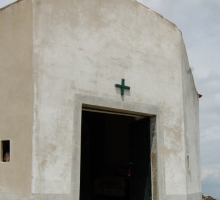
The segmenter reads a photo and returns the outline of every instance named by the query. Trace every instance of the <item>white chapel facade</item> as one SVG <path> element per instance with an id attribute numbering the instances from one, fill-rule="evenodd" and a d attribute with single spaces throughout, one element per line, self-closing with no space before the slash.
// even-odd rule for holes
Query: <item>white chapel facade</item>
<path id="1" fill-rule="evenodd" d="M 181 32 L 175 25 L 135 0 L 22 0 L 0 9 L 0 58 L 1 62 L 0 73 L 0 138 L 1 142 L 0 181 L 0 200 L 192 200 L 201 200 L 199 126 L 199 96 L 196 90 Z"/>

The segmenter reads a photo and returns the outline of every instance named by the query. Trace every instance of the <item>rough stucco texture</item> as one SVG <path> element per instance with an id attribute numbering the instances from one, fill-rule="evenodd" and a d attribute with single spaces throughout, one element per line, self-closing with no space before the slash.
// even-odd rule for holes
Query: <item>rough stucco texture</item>
<path id="1" fill-rule="evenodd" d="M 6 9 L 0 11 L 0 58 L 1 62 L 0 67 L 0 134 L 0 140 L 10 140 L 11 145 L 10 162 L 6 163 L 0 162 L 0 200 L 16 199 L 17 200 L 28 199 L 31 191 L 31 158 L 33 114 L 33 85 L 32 54 L 33 50 L 32 43 L 32 5 L 31 1 L 24 2 L 26 3 L 21 2 Z"/>
<path id="2" fill-rule="evenodd" d="M 135 1 L 122 0 L 98 1 L 79 0 L 62 2 L 57 0 L 37 0 L 34 6 L 34 54 L 35 84 L 35 110 L 34 155 L 33 185 L 32 192 L 41 193 L 70 193 L 70 179 L 71 165 L 69 161 L 71 157 L 71 141 L 73 117 L 71 108 L 74 102 L 73 97 L 74 93 L 79 93 L 115 99 L 121 98 L 114 86 L 123 76 L 132 88 L 131 93 L 126 95 L 126 101 L 160 105 L 163 110 L 163 125 L 164 137 L 161 141 L 161 151 L 163 155 L 165 166 L 165 194 L 185 194 L 186 190 L 184 137 L 183 124 L 183 110 L 181 64 L 180 31 L 154 13 L 150 12 Z M 45 157 L 41 156 L 44 151 Z"/>
<path id="3" fill-rule="evenodd" d="M 200 146 L 199 123 L 199 99 L 197 98 L 198 94 L 194 92 L 196 91 L 193 78 L 191 73 L 191 69 L 189 67 L 187 56 L 184 44 L 182 43 L 182 65 L 183 87 L 184 110 L 184 126 L 185 136 L 186 154 L 189 158 L 189 161 L 186 161 L 187 171 L 187 193 L 190 194 L 197 193 L 201 191 L 201 187 L 200 160 Z"/>
<path id="4" fill-rule="evenodd" d="M 10 116 L 10 120 L 14 121 L 14 125 L 10 128 L 5 125 L 5 135 L 13 137 L 13 144 L 16 140 L 21 140 L 12 158 L 16 159 L 15 154 L 20 154 L 19 149 L 25 145 L 28 146 L 25 152 L 27 163 L 26 186 L 10 187 L 5 182 L 5 189 L 14 194 L 17 190 L 25 193 L 29 191 L 31 186 L 32 199 L 57 198 L 69 199 L 71 193 L 76 192 L 73 200 L 78 200 L 79 184 L 78 177 L 71 177 L 72 169 L 80 171 L 80 144 L 74 144 L 75 126 L 79 126 L 74 116 L 75 95 L 78 94 L 108 99 L 121 102 L 122 107 L 117 109 L 123 109 L 123 103 L 140 104 L 159 107 L 160 111 L 159 125 L 160 129 L 159 138 L 157 136 L 158 172 L 160 190 L 158 196 L 160 200 L 188 200 L 187 194 L 193 196 L 195 200 L 200 200 L 199 167 L 199 142 L 193 148 L 191 142 L 198 140 L 198 99 L 192 78 L 187 76 L 188 63 L 180 30 L 166 20 L 133 0 L 63 0 L 33 0 L 33 8 L 30 0 L 25 0 L 0 12 L 0 22 L 8 34 L 1 30 L 4 40 L 0 38 L 1 45 L 5 45 L 9 53 L 0 50 L 6 63 L 3 71 L 0 75 L 5 84 L 12 86 L 5 90 L 1 83 L 1 93 L 8 96 L 0 106 L 1 110 L 7 116 L 11 113 L 17 113 L 17 115 Z M 120 91 L 113 86 L 123 78 L 126 80 L 126 85 L 130 86 L 131 90 L 125 92 L 125 97 L 121 98 Z M 34 118 L 33 124 L 32 155 L 32 170 L 30 166 L 31 158 L 31 149 L 32 117 Z M 187 153 L 190 157 L 191 168 L 189 173 L 186 160 Z M 26 123 L 21 128 L 16 126 L 20 123 L 21 116 L 28 117 L 21 121 Z M 191 95 L 189 100 L 183 97 L 188 91 Z M 72 157 L 74 151 L 79 151 L 76 159 Z M 9 25 L 14 19 L 17 23 L 15 27 Z M 194 112 L 192 123 L 187 118 Z M 11 103 L 9 108 L 5 108 L 6 101 Z M 24 139 L 20 133 L 23 128 L 25 137 Z M 0 179 L 4 181 L 7 178 L 2 175 Z M 10 44 L 13 51 L 7 48 L 8 44 Z M 24 172 L 22 168 L 20 174 L 16 173 L 17 177 Z M 32 180 L 30 184 L 30 175 L 32 171 Z M 16 59 L 8 59 L 8 55 Z M 32 76 L 34 88 L 32 91 Z M 188 110 L 195 105 L 194 110 Z M 6 18 L 11 22 L 5 23 Z M 31 102 L 34 97 L 34 106 Z M 21 50 L 16 53 L 14 49 Z M 12 161 L 9 165 L 13 168 Z M 13 9 L 13 15 L 9 14 Z M 18 105 L 18 109 L 12 107 Z M 5 73 L 9 74 L 4 78 Z M 2 169 L 6 166 L 1 165 Z M 32 108 L 34 112 L 32 116 Z"/>

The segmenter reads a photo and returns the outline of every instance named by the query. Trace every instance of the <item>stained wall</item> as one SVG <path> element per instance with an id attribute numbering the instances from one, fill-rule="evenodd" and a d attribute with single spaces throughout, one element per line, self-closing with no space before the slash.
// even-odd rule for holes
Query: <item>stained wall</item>
<path id="1" fill-rule="evenodd" d="M 158 108 L 157 135 L 158 175 L 159 199 L 180 200 L 190 199 L 189 195 L 194 194 L 198 200 L 201 191 L 198 178 L 194 181 L 195 176 L 199 174 L 199 161 L 198 146 L 188 149 L 191 143 L 190 138 L 194 141 L 198 139 L 198 96 L 191 77 L 189 83 L 185 73 L 188 69 L 187 55 L 183 47 L 182 35 L 176 26 L 134 0 L 73 0 L 60 1 L 56 0 L 24 0 L 0 13 L 1 21 L 6 28 L 5 17 L 12 21 L 10 11 L 14 13 L 19 12 L 18 16 L 31 15 L 17 22 L 20 27 L 7 29 L 8 34 L 12 29 L 16 36 L 10 38 L 11 44 L 1 40 L 4 46 L 10 44 L 25 50 L 11 54 L 20 59 L 24 56 L 25 65 L 21 62 L 16 62 L 20 68 L 27 66 L 24 71 L 20 70 L 15 77 L 14 68 L 9 69 L 13 75 L 10 79 L 20 82 L 29 80 L 21 90 L 16 90 L 18 94 L 29 99 L 24 110 L 19 110 L 19 114 L 23 112 L 28 113 L 26 122 L 27 130 L 24 141 L 32 146 L 32 154 L 27 152 L 27 161 L 32 164 L 32 170 L 27 170 L 31 175 L 31 183 L 28 181 L 27 191 L 31 190 L 31 199 L 79 199 L 80 151 L 80 119 L 75 113 L 80 114 L 80 108 L 76 95 L 82 95 L 85 99 L 97 98 L 96 105 L 107 101 L 110 108 L 115 106 L 119 109 L 135 110 L 140 105 Z M 126 91 L 123 98 L 120 94 L 120 90 L 115 88 L 115 83 L 120 83 L 122 78 L 125 78 L 125 83 L 131 87 L 131 91 Z M 186 161 L 188 153 L 194 165 L 191 169 L 192 176 L 190 177 Z M 193 119 L 190 123 L 188 118 L 192 113 L 188 110 L 195 104 Z M 184 95 L 190 91 L 190 100 L 185 99 Z M 14 194 L 12 187 L 6 186 L 8 192 Z M 2 87 L 1 92 L 10 92 L 9 87 L 6 91 Z M 12 62 L 9 58 L 5 57 L 5 62 Z M 16 88 L 18 84 L 12 84 L 12 88 Z M 25 49 L 25 43 L 30 49 Z M 23 191 L 18 186 L 17 190 Z M 5 33 L 5 39 L 9 35 Z M 22 76 L 27 73 L 25 79 Z M 25 28 L 21 27 L 24 22 Z M 6 113 L 12 108 L 8 108 Z M 16 37 L 20 38 L 17 42 Z M 28 174 L 27 180 L 30 181 Z M 24 91 L 26 95 L 22 95 Z"/>
<path id="2" fill-rule="evenodd" d="M 187 187 L 188 199 L 191 200 L 199 198 L 200 199 L 202 198 L 200 193 L 201 189 L 201 183 L 200 160 L 200 145 L 199 122 L 199 103 L 198 94 L 195 92 L 196 90 L 193 77 L 191 72 L 191 68 L 189 66 L 187 55 L 184 43 L 182 41 L 182 65 L 183 87 L 184 111 L 184 125 L 186 152 L 186 173 Z"/>
<path id="3" fill-rule="evenodd" d="M 0 199 L 3 200 L 19 200 L 25 200 L 30 198 L 31 187 L 32 155 L 32 138 L 33 116 L 33 68 L 32 63 L 33 47 L 32 16 L 32 1 L 25 1 L 0 10 L 0 91 L 0 140 L 10 140 L 10 162 L 4 162 L 0 161 Z"/>
<path id="4" fill-rule="evenodd" d="M 181 33 L 175 26 L 135 1 L 129 0 L 96 1 L 80 0 L 72 1 L 66 0 L 65 3 L 57 0 L 35 0 L 34 5 L 34 43 L 35 95 L 35 124 L 33 144 L 34 153 L 33 158 L 34 167 L 33 171 L 32 192 L 37 193 L 55 193 L 68 194 L 71 190 L 71 181 L 68 175 L 71 171 L 71 147 L 75 145 L 71 143 L 74 119 L 73 115 L 74 95 L 81 94 L 112 99 L 120 101 L 146 104 L 159 106 L 163 114 L 161 124 L 163 133 L 159 141 L 159 150 L 164 168 L 164 175 L 162 179 L 163 197 L 175 195 L 185 200 L 186 189 L 185 144 L 183 109 L 181 57 Z M 130 92 L 126 92 L 124 99 L 121 99 L 120 91 L 113 86 L 125 77 L 125 83 L 131 87 Z M 46 157 L 40 157 L 44 151 Z M 41 170 L 37 169 L 39 165 Z"/>

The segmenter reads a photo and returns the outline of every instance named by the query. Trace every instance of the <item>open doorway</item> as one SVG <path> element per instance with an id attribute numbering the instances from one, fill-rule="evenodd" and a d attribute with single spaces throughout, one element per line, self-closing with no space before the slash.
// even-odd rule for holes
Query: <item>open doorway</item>
<path id="1" fill-rule="evenodd" d="M 81 165 L 80 188 L 80 200 L 151 200 L 151 185 L 150 136 L 150 117 L 145 117 L 141 119 L 134 116 L 126 116 L 122 114 L 111 114 L 92 111 L 82 111 L 81 145 Z"/>

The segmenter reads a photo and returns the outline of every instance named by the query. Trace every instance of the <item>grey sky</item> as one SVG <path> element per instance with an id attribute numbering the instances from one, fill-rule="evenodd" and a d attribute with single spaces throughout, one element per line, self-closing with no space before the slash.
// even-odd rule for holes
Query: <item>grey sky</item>
<path id="1" fill-rule="evenodd" d="M 4 6 L 16 1 L 17 0 L 0 0 L 0 8 L 3 7 L 4 7 Z"/>
<path id="2" fill-rule="evenodd" d="M 161 14 L 166 18 L 175 23 L 182 32 L 186 46 L 190 64 L 194 77 L 196 86 L 199 93 L 203 94 L 203 96 L 200 100 L 200 122 L 201 144 L 201 158 L 202 180 L 203 192 L 208 195 L 212 195 L 220 200 L 220 0 L 138 0 L 151 9 Z M 0 8 L 14 1 L 15 0 L 0 0 Z"/>

